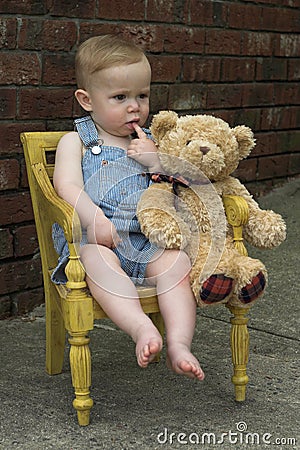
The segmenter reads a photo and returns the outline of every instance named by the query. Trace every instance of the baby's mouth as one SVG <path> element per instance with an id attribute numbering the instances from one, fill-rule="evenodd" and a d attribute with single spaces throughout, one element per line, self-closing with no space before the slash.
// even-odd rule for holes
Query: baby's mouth
<path id="1" fill-rule="evenodd" d="M 134 124 L 138 124 L 140 119 L 134 119 L 132 120 L 128 122 L 127 121 L 127 125 L 130 129 L 135 130 L 134 125 Z"/>

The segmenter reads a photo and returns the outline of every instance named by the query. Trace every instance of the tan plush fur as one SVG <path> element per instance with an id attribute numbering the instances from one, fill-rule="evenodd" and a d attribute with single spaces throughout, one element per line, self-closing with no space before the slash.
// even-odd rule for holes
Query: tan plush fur
<path id="1" fill-rule="evenodd" d="M 157 144 L 161 164 L 164 174 L 176 176 L 180 175 L 189 181 L 189 187 L 177 186 L 177 195 L 174 194 L 173 185 L 167 182 L 153 183 L 143 194 L 138 205 L 137 212 L 142 231 L 150 240 L 161 247 L 183 249 L 189 254 L 193 264 L 190 278 L 193 291 L 199 305 L 204 305 L 199 295 L 203 283 L 211 274 L 223 274 L 234 279 L 233 294 L 222 301 L 239 305 L 238 292 L 261 271 L 266 277 L 266 269 L 261 261 L 240 255 L 234 247 L 231 229 L 227 222 L 221 198 L 224 194 L 241 196 L 247 201 L 249 208 L 249 220 L 244 229 L 244 238 L 251 244 L 260 248 L 272 248 L 277 246 L 285 239 L 286 233 L 285 223 L 280 215 L 270 211 L 261 210 L 257 203 L 240 181 L 231 175 L 241 160 L 247 157 L 255 144 L 251 129 L 245 126 L 239 126 L 232 128 L 223 120 L 207 115 L 188 115 L 180 117 L 173 111 L 162 111 L 153 118 L 151 132 Z"/>

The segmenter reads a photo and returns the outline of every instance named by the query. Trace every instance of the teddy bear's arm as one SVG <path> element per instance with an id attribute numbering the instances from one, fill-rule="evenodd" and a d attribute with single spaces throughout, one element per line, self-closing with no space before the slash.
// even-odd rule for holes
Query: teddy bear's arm
<path id="1" fill-rule="evenodd" d="M 222 195 L 235 195 L 242 196 L 247 202 L 249 209 L 249 219 L 243 228 L 243 236 L 245 240 L 255 247 L 269 249 L 277 246 L 285 240 L 286 236 L 286 226 L 284 221 L 280 214 L 278 214 L 271 210 L 262 210 L 258 204 L 253 198 L 243 184 L 237 179 L 233 177 L 229 177 L 226 181 L 222 182 Z"/>
<path id="2" fill-rule="evenodd" d="M 137 206 L 137 215 L 141 228 L 142 233 L 152 242 L 163 248 L 173 248 L 177 249 L 184 248 L 188 243 L 190 236 L 190 231 L 189 227 L 178 214 L 174 205 L 174 195 L 171 184 L 162 183 L 153 184 L 146 190 L 142 194 Z"/>

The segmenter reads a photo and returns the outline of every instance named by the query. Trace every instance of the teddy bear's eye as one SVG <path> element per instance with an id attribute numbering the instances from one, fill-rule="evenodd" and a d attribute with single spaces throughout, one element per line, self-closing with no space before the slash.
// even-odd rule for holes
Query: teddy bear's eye
<path id="1" fill-rule="evenodd" d="M 191 142 L 191 140 L 187 140 L 186 143 L 186 145 L 189 145 Z"/>

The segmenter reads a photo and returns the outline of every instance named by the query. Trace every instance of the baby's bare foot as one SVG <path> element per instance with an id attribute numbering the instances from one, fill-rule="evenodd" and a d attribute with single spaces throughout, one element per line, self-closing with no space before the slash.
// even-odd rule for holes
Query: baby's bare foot
<path id="1" fill-rule="evenodd" d="M 155 356 L 161 351 L 162 347 L 162 340 L 161 336 L 158 331 L 153 330 L 153 327 L 149 328 L 145 327 L 140 329 L 136 342 L 136 354 L 138 365 L 143 368 L 146 368 L 150 362 L 154 360 Z"/>
<path id="2" fill-rule="evenodd" d="M 173 370 L 176 374 L 181 374 L 193 379 L 203 380 L 205 376 L 203 371 L 198 361 L 190 351 L 187 347 L 180 345 L 175 345 L 168 348 L 167 357 L 167 365 L 169 369 Z"/>

